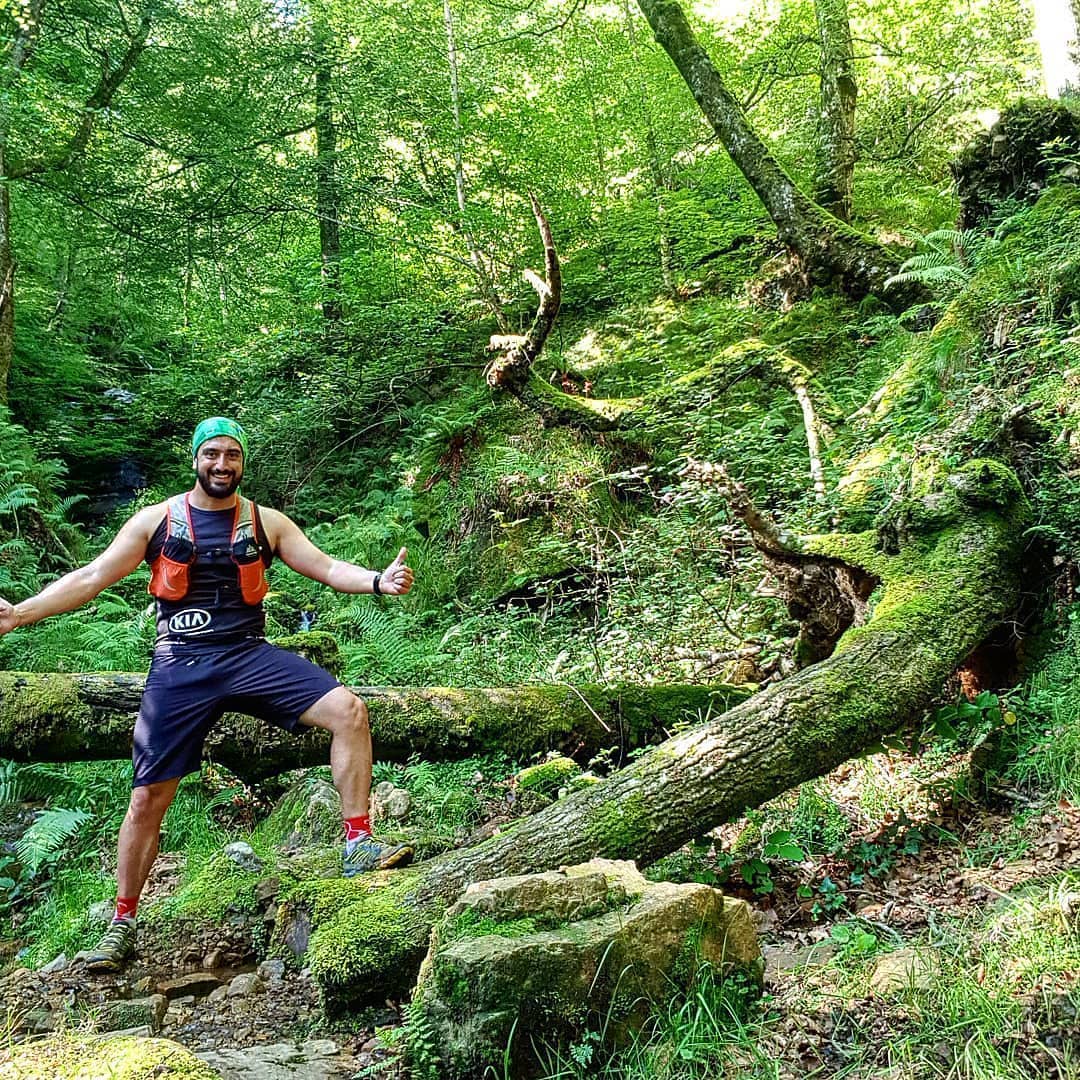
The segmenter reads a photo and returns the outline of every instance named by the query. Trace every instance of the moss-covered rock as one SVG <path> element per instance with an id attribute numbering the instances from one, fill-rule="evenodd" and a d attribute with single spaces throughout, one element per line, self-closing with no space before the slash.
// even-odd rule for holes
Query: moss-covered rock
<path id="1" fill-rule="evenodd" d="M 222 1080 L 221 1075 L 178 1043 L 166 1039 L 125 1037 L 102 1039 L 59 1033 L 44 1040 L 36 1040 L 14 1045 L 0 1052 L 0 1080 L 134 1080 Z"/>
<path id="2" fill-rule="evenodd" d="M 321 993 L 325 1010 L 330 1017 L 337 1017 L 351 1010 L 384 1002 L 387 997 L 406 997 L 427 946 L 433 914 L 408 902 L 417 875 L 411 870 L 399 870 L 347 879 L 307 881 L 295 886 L 280 904 L 272 948 L 303 954 Z"/>
<path id="3" fill-rule="evenodd" d="M 647 882 L 632 864 L 596 860 L 562 871 L 475 883 L 448 911 L 433 933 L 431 949 L 424 961 L 410 1013 L 409 1046 L 414 1075 L 463 1079 L 482 1075 L 492 1066 L 522 1077 L 537 1074 L 537 1041 L 565 1045 L 589 1029 L 602 1030 L 609 1049 L 640 1025 L 653 1006 L 677 997 L 703 959 L 724 972 L 736 966 L 760 978 L 760 953 L 747 906 L 706 886 Z"/>
<path id="4" fill-rule="evenodd" d="M 951 165 L 961 203 L 961 228 L 973 228 L 986 218 L 1005 198 L 1033 202 L 1053 179 L 1075 178 L 1075 165 L 1070 167 L 1064 159 L 1080 150 L 1080 118 L 1064 103 L 1047 99 L 1023 99 L 1006 108 L 989 131 L 981 133 L 966 146 Z"/>
<path id="5" fill-rule="evenodd" d="M 280 797 L 264 827 L 265 834 L 279 841 L 283 850 L 297 852 L 330 845 L 340 841 L 342 834 L 340 796 L 331 783 L 315 775 L 309 774 L 297 781 Z"/>

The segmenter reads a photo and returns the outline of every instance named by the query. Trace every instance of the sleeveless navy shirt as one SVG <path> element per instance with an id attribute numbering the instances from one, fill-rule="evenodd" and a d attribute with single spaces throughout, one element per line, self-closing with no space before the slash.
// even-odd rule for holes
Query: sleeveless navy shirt
<path id="1" fill-rule="evenodd" d="M 188 593 L 182 600 L 172 601 L 156 598 L 157 645 L 178 645 L 214 647 L 244 640 L 262 638 L 265 633 L 265 613 L 262 603 L 253 605 L 245 603 L 240 591 L 237 567 L 233 561 L 230 547 L 235 509 L 205 510 L 190 506 L 191 518 L 195 536 L 195 560 L 190 569 L 190 585 Z M 167 515 L 155 531 L 147 548 L 146 561 L 151 564 L 160 553 L 167 534 Z M 266 542 L 260 515 L 256 506 L 254 514 L 264 565 L 269 568 L 273 555 Z"/>

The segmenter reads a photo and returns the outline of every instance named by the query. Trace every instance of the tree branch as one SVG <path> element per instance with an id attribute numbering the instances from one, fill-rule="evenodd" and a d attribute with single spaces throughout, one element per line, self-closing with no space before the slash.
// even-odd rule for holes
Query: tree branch
<path id="1" fill-rule="evenodd" d="M 128 45 L 116 68 L 111 67 L 107 49 L 98 50 L 102 56 L 102 71 L 97 85 L 82 108 L 82 117 L 67 146 L 52 156 L 31 159 L 13 168 L 7 168 L 7 179 L 20 179 L 37 174 L 64 170 L 83 154 L 93 131 L 99 113 L 108 107 L 120 86 L 132 71 L 146 46 L 151 24 L 151 13 L 153 5 L 152 0 L 143 10 L 135 35 L 129 39 Z"/>

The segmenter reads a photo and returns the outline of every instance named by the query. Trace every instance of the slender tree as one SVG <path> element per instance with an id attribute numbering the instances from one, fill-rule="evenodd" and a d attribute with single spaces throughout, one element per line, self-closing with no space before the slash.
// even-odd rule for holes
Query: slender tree
<path id="1" fill-rule="evenodd" d="M 337 128 L 335 122 L 332 97 L 332 78 L 331 31 L 323 17 L 316 17 L 313 29 L 316 155 L 316 199 L 319 228 L 322 295 L 321 305 L 331 343 L 337 344 L 343 312 L 342 294 L 340 221 L 341 211 L 338 172 Z"/>
<path id="2" fill-rule="evenodd" d="M 461 114 L 458 53 L 453 12 L 449 0 L 443 0 L 444 23 L 446 34 L 453 123 L 453 149 L 455 192 L 458 214 L 457 227 L 467 246 L 470 260 L 476 275 L 479 289 L 501 332 L 507 333 L 510 327 L 491 272 L 469 226 L 467 204 L 467 193 L 462 146 L 463 134 Z"/>
<path id="3" fill-rule="evenodd" d="M 820 132 L 814 194 L 816 202 L 842 221 L 850 221 L 852 209 L 852 190 L 855 159 L 855 121 L 857 88 L 847 0 L 814 0 L 821 49 L 820 60 Z"/>
<path id="4" fill-rule="evenodd" d="M 689 26 L 681 6 L 673 0 L 637 0 L 658 41 L 671 58 L 720 140 L 767 210 L 777 228 L 779 237 L 799 258 L 812 281 L 839 285 L 853 294 L 885 294 L 885 281 L 897 272 L 900 260 L 881 245 L 853 230 L 815 202 L 799 188 L 759 136 Z M 902 305 L 922 295 L 922 289 L 892 291 L 889 298 Z"/>

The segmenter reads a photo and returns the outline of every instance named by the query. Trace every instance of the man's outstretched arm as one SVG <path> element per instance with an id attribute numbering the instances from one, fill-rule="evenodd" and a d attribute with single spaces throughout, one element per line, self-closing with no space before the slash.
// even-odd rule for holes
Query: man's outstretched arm
<path id="1" fill-rule="evenodd" d="M 90 563 L 59 578 L 36 595 L 16 604 L 0 599 L 0 636 L 18 627 L 35 623 L 49 616 L 76 609 L 136 569 L 145 556 L 147 545 L 164 513 L 161 504 L 143 509 L 126 522 L 107 549 Z"/>
<path id="2" fill-rule="evenodd" d="M 260 508 L 269 538 L 283 562 L 295 571 L 344 593 L 372 593 L 374 580 L 379 577 L 379 593 L 387 595 L 405 595 L 411 588 L 414 580 L 412 571 L 405 563 L 407 548 L 401 548 L 396 558 L 385 570 L 378 572 L 333 558 L 321 550 L 307 538 L 298 526 L 282 513 L 269 509 Z"/>

